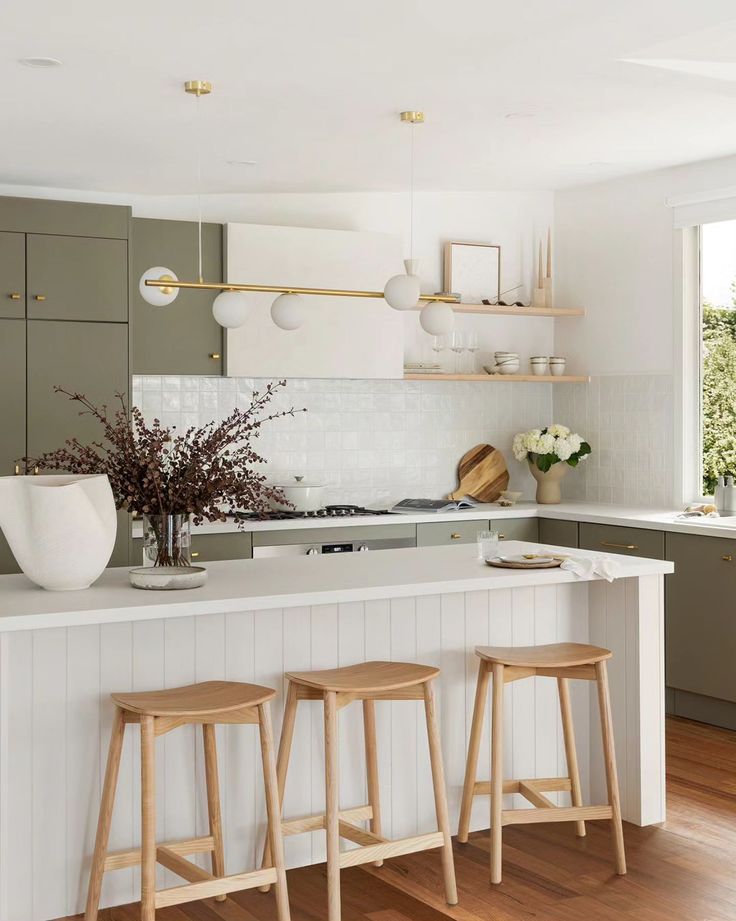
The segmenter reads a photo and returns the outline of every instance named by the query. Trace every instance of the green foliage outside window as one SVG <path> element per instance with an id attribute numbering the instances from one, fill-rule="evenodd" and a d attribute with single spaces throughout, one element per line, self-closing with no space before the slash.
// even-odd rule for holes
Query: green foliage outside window
<path id="1" fill-rule="evenodd" d="M 729 474 L 736 476 L 736 282 L 731 285 L 733 307 L 727 308 L 703 304 L 703 376 L 702 399 L 703 452 L 703 495 L 713 495 L 718 476 Z"/>

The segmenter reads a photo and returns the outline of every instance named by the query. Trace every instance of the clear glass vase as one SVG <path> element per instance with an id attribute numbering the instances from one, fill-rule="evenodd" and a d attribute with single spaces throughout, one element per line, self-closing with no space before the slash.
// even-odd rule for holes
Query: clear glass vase
<path id="1" fill-rule="evenodd" d="M 176 566 L 191 567 L 191 527 L 190 516 L 185 514 L 173 514 L 169 515 L 143 515 L 143 565 L 161 567 Z"/>

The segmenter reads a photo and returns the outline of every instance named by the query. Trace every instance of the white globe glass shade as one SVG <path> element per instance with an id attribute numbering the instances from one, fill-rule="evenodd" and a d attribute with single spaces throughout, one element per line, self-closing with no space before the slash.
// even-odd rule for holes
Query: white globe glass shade
<path id="1" fill-rule="evenodd" d="M 142 298 L 151 305 L 157 307 L 162 307 L 170 305 L 176 298 L 179 292 L 179 288 L 168 289 L 146 286 L 146 280 L 158 280 L 167 275 L 169 280 L 178 281 L 177 277 L 173 271 L 163 266 L 155 266 L 145 271 L 142 275 L 139 282 L 139 291 Z"/>
<path id="2" fill-rule="evenodd" d="M 284 330 L 295 330 L 302 326 L 305 319 L 305 310 L 303 298 L 298 295 L 285 293 L 281 295 L 274 300 L 271 309 L 271 317 L 275 325 Z"/>
<path id="3" fill-rule="evenodd" d="M 450 305 L 442 302 L 432 301 L 421 309 L 419 317 L 419 321 L 424 331 L 433 336 L 440 336 L 449 334 L 453 329 L 455 320 L 454 313 Z"/>
<path id="4" fill-rule="evenodd" d="M 401 274 L 392 277 L 387 282 L 384 289 L 384 298 L 391 307 L 397 310 L 406 310 L 413 309 L 418 303 L 420 295 L 420 280 L 418 276 L 410 274 Z"/>
<path id="5" fill-rule="evenodd" d="M 250 306 L 244 292 L 226 290 L 217 295 L 213 302 L 212 309 L 214 318 L 219 325 L 226 328 L 237 328 L 245 324 L 250 312 Z"/>

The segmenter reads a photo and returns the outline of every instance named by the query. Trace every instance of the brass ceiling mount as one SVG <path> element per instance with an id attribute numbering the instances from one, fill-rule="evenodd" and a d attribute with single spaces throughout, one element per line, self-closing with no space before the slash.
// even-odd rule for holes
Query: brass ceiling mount
<path id="1" fill-rule="evenodd" d="M 404 111 L 400 113 L 400 121 L 415 124 L 422 124 L 425 120 L 425 114 L 421 111 Z"/>
<path id="2" fill-rule="evenodd" d="M 190 80 L 185 82 L 184 87 L 186 93 L 194 95 L 198 97 L 212 93 L 212 85 L 209 81 L 197 80 Z"/>

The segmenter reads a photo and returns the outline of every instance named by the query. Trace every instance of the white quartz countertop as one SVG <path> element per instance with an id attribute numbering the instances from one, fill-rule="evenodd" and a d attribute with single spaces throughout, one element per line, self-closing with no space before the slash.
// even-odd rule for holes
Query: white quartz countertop
<path id="1" fill-rule="evenodd" d="M 88 591 L 50 592 L 38 588 L 23 575 L 0 576 L 0 632 L 223 613 L 459 592 L 501 589 L 579 581 L 574 575 L 559 569 L 524 571 L 491 568 L 478 561 L 476 545 L 466 545 L 378 551 L 372 553 L 212 562 L 207 565 L 209 580 L 203 588 L 184 591 L 142 591 L 130 587 L 127 567 L 108 569 Z M 672 562 L 575 551 L 575 556 L 605 556 L 615 561 L 618 577 L 635 577 L 673 572 Z M 510 541 L 503 546 L 506 554 L 526 552 L 540 547 L 536 544 Z"/>
<path id="2" fill-rule="evenodd" d="M 241 529 L 249 532 L 381 525 L 429 523 L 433 522 L 497 520 L 524 518 L 542 518 L 588 522 L 703 535 L 736 539 L 736 516 L 708 519 L 702 518 L 685 520 L 678 517 L 678 509 L 635 507 L 591 503 L 582 501 L 540 506 L 531 502 L 521 502 L 510 508 L 503 508 L 495 504 L 479 504 L 474 509 L 441 513 L 396 514 L 352 517 L 291 519 L 279 521 L 247 521 Z M 194 530 L 198 533 L 228 533 L 240 530 L 234 521 L 205 523 Z M 142 524 L 136 521 L 133 525 L 133 536 L 142 536 Z"/>

